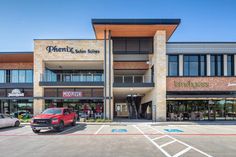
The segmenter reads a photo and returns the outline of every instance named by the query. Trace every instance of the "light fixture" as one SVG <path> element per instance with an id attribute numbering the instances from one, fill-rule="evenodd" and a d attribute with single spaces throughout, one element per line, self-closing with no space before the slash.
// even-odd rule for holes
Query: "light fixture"
<path id="1" fill-rule="evenodd" d="M 133 88 L 130 88 L 130 91 L 133 91 Z"/>
<path id="2" fill-rule="evenodd" d="M 146 61 L 146 64 L 150 64 L 150 62 L 148 61 Z"/>

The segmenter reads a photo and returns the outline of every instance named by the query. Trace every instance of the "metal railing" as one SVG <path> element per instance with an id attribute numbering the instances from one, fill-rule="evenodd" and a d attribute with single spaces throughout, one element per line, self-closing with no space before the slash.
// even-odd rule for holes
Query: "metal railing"
<path id="1" fill-rule="evenodd" d="M 40 81 L 43 82 L 102 82 L 104 81 L 104 77 L 102 73 L 43 73 L 45 74 L 41 74 Z"/>
<path id="2" fill-rule="evenodd" d="M 151 76 L 145 75 L 115 75 L 114 78 L 114 83 L 153 83 L 152 78 Z"/>

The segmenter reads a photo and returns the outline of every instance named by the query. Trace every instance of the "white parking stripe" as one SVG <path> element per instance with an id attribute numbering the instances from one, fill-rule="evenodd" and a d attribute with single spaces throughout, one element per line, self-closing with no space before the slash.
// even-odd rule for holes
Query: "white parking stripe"
<path id="1" fill-rule="evenodd" d="M 180 143 L 188 147 L 189 147 L 194 150 L 208 157 L 212 157 L 212 156 L 198 149 L 183 142 L 179 140 L 178 140 L 175 138 L 169 135 L 165 135 L 168 137 L 174 140 L 175 140 Z M 148 126 L 152 129 L 155 130 L 160 133 L 163 134 L 164 134 L 164 133 L 155 128 L 151 127 L 153 126 Z"/>
<path id="2" fill-rule="evenodd" d="M 171 157 L 172 156 L 163 149 L 149 137 L 139 128 L 135 125 L 132 125 L 142 134 L 154 145 L 167 157 Z"/>
<path id="3" fill-rule="evenodd" d="M 153 141 L 166 137 L 166 135 L 158 137 L 152 139 Z"/>
<path id="4" fill-rule="evenodd" d="M 187 147 L 187 148 L 179 152 L 172 157 L 178 157 L 183 154 L 187 152 L 192 149 L 191 147 Z"/>
<path id="5" fill-rule="evenodd" d="M 103 128 L 104 127 L 106 126 L 104 125 L 103 125 L 93 134 L 98 134 Z"/>
<path id="6" fill-rule="evenodd" d="M 168 142 L 164 144 L 163 144 L 160 146 L 161 148 L 173 143 L 177 141 L 175 140 Z"/>
<path id="7" fill-rule="evenodd" d="M 79 126 L 80 125 L 76 125 L 76 126 L 70 128 L 61 132 L 60 132 L 55 135 L 59 135 L 67 132 L 68 131 L 69 131 Z"/>

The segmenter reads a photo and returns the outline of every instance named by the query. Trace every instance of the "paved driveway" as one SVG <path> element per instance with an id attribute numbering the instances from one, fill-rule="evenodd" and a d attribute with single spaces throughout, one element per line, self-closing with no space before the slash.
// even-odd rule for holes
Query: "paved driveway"
<path id="1" fill-rule="evenodd" d="M 32 132 L 29 126 L 24 126 L 17 128 L 8 128 L 0 129 L 0 147 L 1 157 L 11 157 L 28 156 L 32 157 L 51 156 L 63 157 L 66 156 L 70 157 L 77 156 L 90 156 L 92 157 L 97 156 L 108 157 L 112 156 L 127 157 L 158 157 L 182 156 L 191 157 L 209 156 L 228 157 L 234 157 L 236 150 L 236 126 L 232 125 L 164 125 L 138 124 L 127 124 L 95 125 L 79 124 L 73 127 L 67 127 L 64 131 L 59 133 L 52 131 L 47 131 L 36 134 Z"/>

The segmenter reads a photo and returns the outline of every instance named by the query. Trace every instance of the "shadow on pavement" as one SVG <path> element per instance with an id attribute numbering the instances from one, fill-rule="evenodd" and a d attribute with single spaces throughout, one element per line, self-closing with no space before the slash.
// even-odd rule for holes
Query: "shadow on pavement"
<path id="1" fill-rule="evenodd" d="M 63 131 L 59 132 L 58 132 L 54 130 L 42 131 L 40 133 L 36 133 L 34 134 L 41 135 L 61 135 L 72 134 L 72 133 L 81 131 L 87 128 L 85 127 L 88 125 L 84 124 L 78 124 L 75 126 L 66 126 Z"/>
<path id="2" fill-rule="evenodd" d="M 0 128 L 0 132 L 4 132 L 14 130 L 16 130 L 24 127 L 25 126 L 20 126 L 18 127 L 8 127 Z"/>

